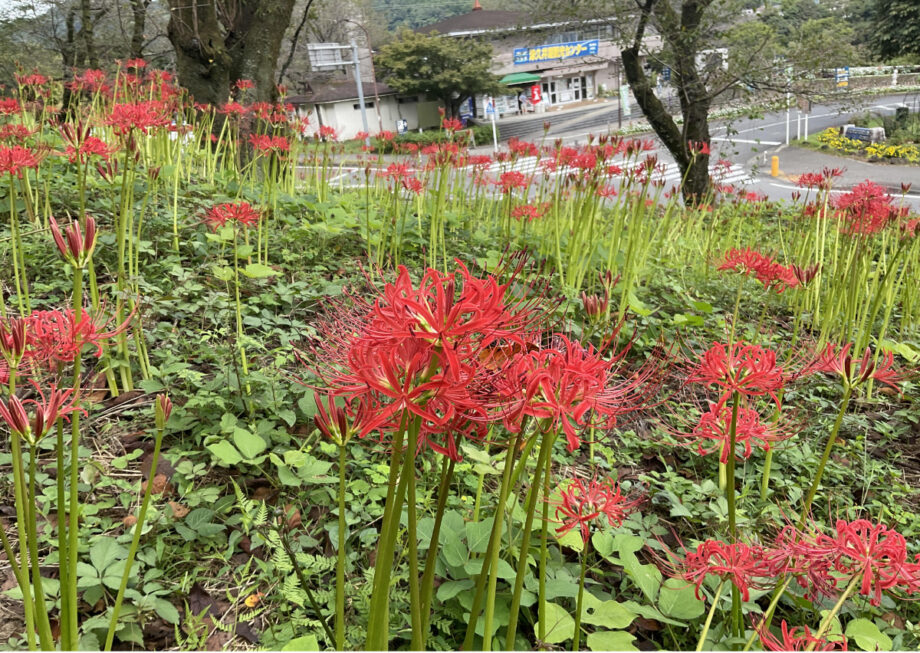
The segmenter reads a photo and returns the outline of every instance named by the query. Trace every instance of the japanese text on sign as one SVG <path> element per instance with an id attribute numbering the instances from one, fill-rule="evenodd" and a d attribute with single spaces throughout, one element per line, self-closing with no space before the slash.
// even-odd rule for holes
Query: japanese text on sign
<path id="1" fill-rule="evenodd" d="M 514 64 L 525 64 L 537 62 L 563 59 L 598 54 L 599 40 L 594 40 L 582 41 L 539 46 L 528 48 L 518 48 L 514 50 Z"/>

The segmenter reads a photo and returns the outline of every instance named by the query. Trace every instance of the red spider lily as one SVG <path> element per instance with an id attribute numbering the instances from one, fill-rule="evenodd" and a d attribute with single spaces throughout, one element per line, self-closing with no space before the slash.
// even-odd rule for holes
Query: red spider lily
<path id="1" fill-rule="evenodd" d="M 838 634 L 839 639 L 817 638 L 813 636 L 807 626 L 789 628 L 786 621 L 782 619 L 781 626 L 781 638 L 779 639 L 765 626 L 757 630 L 758 636 L 765 650 L 772 651 L 848 651 L 848 645 L 846 638 Z"/>
<path id="2" fill-rule="evenodd" d="M 73 79 L 69 84 L 72 91 L 79 92 L 87 90 L 93 93 L 102 92 L 107 92 L 109 89 L 105 82 L 106 76 L 104 71 L 96 69 L 87 69 Z"/>
<path id="3" fill-rule="evenodd" d="M 14 98 L 0 98 L 0 115 L 13 115 L 18 114 L 21 110 L 21 106 L 18 100 Z"/>
<path id="4" fill-rule="evenodd" d="M 313 419 L 315 426 L 327 437 L 339 446 L 345 445 L 354 434 L 361 431 L 360 425 L 352 424 L 345 410 L 337 404 L 333 395 L 326 395 L 324 403 L 324 397 L 318 393 L 314 391 L 314 402 L 317 408 L 317 413 Z"/>
<path id="5" fill-rule="evenodd" d="M 699 422 L 689 434 L 677 434 L 696 443 L 699 454 L 704 455 L 720 450 L 720 462 L 727 463 L 729 455 L 733 408 L 725 400 L 710 405 L 709 410 L 701 415 Z M 736 447 L 743 445 L 743 451 L 736 450 L 735 455 L 746 460 L 752 455 L 752 443 L 768 452 L 771 448 L 773 443 L 787 439 L 794 435 L 794 431 L 782 428 L 778 423 L 764 424 L 758 412 L 746 406 L 739 405 L 736 421 L 735 443 Z M 711 442 L 709 448 L 703 445 Z"/>
<path id="6" fill-rule="evenodd" d="M 521 172 L 512 170 L 501 174 L 499 179 L 496 183 L 496 185 L 501 186 L 503 195 L 510 192 L 514 189 L 521 189 L 526 188 L 529 182 L 528 178 Z"/>
<path id="7" fill-rule="evenodd" d="M 715 576 L 724 581 L 729 581 L 739 589 L 743 601 L 749 601 L 749 588 L 762 589 L 766 586 L 758 579 L 768 577 L 769 571 L 764 562 L 764 549 L 758 545 L 748 545 L 740 542 L 731 544 L 709 539 L 700 544 L 696 551 L 685 551 L 684 560 L 674 557 L 673 553 L 668 553 L 669 560 L 666 564 L 669 575 L 688 581 L 696 586 L 696 597 L 700 600 L 706 600 L 701 591 L 703 584 L 708 577 Z"/>
<path id="8" fill-rule="evenodd" d="M 105 142 L 95 137 L 89 136 L 77 146 L 71 145 L 67 146 L 65 153 L 71 163 L 78 162 L 82 164 L 88 161 L 91 156 L 97 156 L 107 161 L 111 154 L 115 152 L 117 148 L 108 146 Z"/>
<path id="9" fill-rule="evenodd" d="M 39 163 L 35 153 L 27 148 L 18 145 L 9 148 L 0 146 L 0 176 L 7 174 L 14 175 L 21 179 L 26 168 L 37 168 Z"/>
<path id="10" fill-rule="evenodd" d="M 255 102 L 250 105 L 250 112 L 258 117 L 262 119 L 268 119 L 272 111 L 272 104 L 268 102 Z"/>
<path id="11" fill-rule="evenodd" d="M 563 430 L 570 453 L 582 444 L 577 430 L 592 427 L 607 429 L 615 427 L 617 416 L 642 409 L 648 405 L 651 397 L 657 390 L 661 361 L 654 359 L 635 372 L 627 375 L 620 365 L 628 347 L 605 360 L 599 350 L 590 345 L 586 347 L 561 335 L 556 335 L 550 348 L 521 352 L 501 370 L 501 380 L 496 382 L 500 394 L 512 404 L 504 419 L 506 429 L 517 431 L 522 416 L 527 415 L 547 421 L 550 428 Z"/>
<path id="12" fill-rule="evenodd" d="M 402 179 L 400 183 L 404 189 L 417 195 L 420 195 L 424 189 L 424 185 L 422 181 L 415 177 L 407 177 Z"/>
<path id="13" fill-rule="evenodd" d="M 229 116 L 240 117 L 248 113 L 249 109 L 241 104 L 240 103 L 231 101 L 232 102 L 228 102 L 218 109 L 218 113 Z"/>
<path id="14" fill-rule="evenodd" d="M 525 218 L 530 222 L 543 216 L 544 212 L 541 208 L 531 204 L 525 204 L 514 207 L 511 212 L 512 217 L 519 220 Z"/>
<path id="15" fill-rule="evenodd" d="M 279 154 L 290 151 L 290 142 L 283 136 L 256 135 L 252 134 L 249 138 L 251 145 L 257 150 L 264 154 L 271 153 Z"/>
<path id="16" fill-rule="evenodd" d="M 688 381 L 703 384 L 707 386 L 715 385 L 723 389 L 723 398 L 727 398 L 736 392 L 743 396 L 756 396 L 769 395 L 779 407 L 780 402 L 776 394 L 784 385 L 783 369 L 776 364 L 776 354 L 771 350 L 741 342 L 728 345 L 716 343 L 702 355 L 698 364 L 691 370 Z"/>
<path id="17" fill-rule="evenodd" d="M 514 155 L 519 156 L 539 156 L 539 151 L 535 143 L 523 141 L 513 136 L 509 141 L 508 144 L 509 151 Z"/>
<path id="18" fill-rule="evenodd" d="M 920 232 L 920 218 L 915 218 L 899 224 L 903 236 L 906 238 L 915 238 Z"/>
<path id="19" fill-rule="evenodd" d="M 386 142 L 392 142 L 395 138 L 395 132 L 384 130 L 376 134 L 374 138 L 381 141 Z"/>
<path id="20" fill-rule="evenodd" d="M 330 126 L 326 125 L 321 125 L 316 133 L 316 137 L 321 140 L 336 140 L 338 136 L 336 129 Z"/>
<path id="21" fill-rule="evenodd" d="M 699 142 L 690 141 L 688 144 L 688 148 L 692 156 L 699 155 L 697 154 L 707 156 L 711 154 L 710 147 L 709 143 L 704 141 L 697 141 Z"/>
<path id="22" fill-rule="evenodd" d="M 26 75 L 15 74 L 14 76 L 17 82 L 20 86 L 27 87 L 42 86 L 46 85 L 49 81 L 47 77 L 38 73 L 33 73 Z"/>
<path id="23" fill-rule="evenodd" d="M 463 129 L 463 123 L 459 119 L 453 118 L 442 118 L 441 126 L 443 130 L 449 133 L 453 133 L 462 129 Z"/>
<path id="24" fill-rule="evenodd" d="M 52 383 L 50 392 L 47 398 L 38 385 L 33 380 L 32 384 L 39 395 L 40 400 L 29 399 L 22 401 L 15 395 L 10 396 L 6 403 L 0 400 L 0 416 L 7 424 L 13 433 L 32 443 L 36 442 L 44 437 L 57 420 L 74 412 L 83 412 L 71 397 L 74 389 L 58 390 Z M 27 404 L 32 404 L 34 408 L 34 418 L 30 424 L 26 409 Z"/>
<path id="25" fill-rule="evenodd" d="M 618 193 L 616 187 L 612 185 L 608 185 L 606 186 L 599 186 L 596 191 L 596 196 L 606 199 L 616 197 Z"/>
<path id="26" fill-rule="evenodd" d="M 115 104 L 105 122 L 108 125 L 112 126 L 117 134 L 124 136 L 136 129 L 147 135 L 149 129 L 168 125 L 170 120 L 166 103 L 159 101 L 150 100 L 136 103 Z"/>
<path id="27" fill-rule="evenodd" d="M 242 91 L 254 88 L 255 86 L 254 82 L 248 79 L 239 79 L 233 84 L 237 89 Z"/>
<path id="28" fill-rule="evenodd" d="M 94 355 L 98 358 L 102 353 L 101 342 L 115 336 L 125 330 L 133 318 L 133 313 L 120 325 L 113 330 L 105 332 L 100 330 L 107 324 L 101 314 L 92 314 L 84 310 L 78 321 L 72 308 L 62 310 L 34 311 L 26 318 L 28 322 L 26 335 L 28 347 L 27 358 L 40 364 L 61 363 L 71 363 L 84 346 L 91 345 L 96 348 Z"/>
<path id="29" fill-rule="evenodd" d="M 851 192 L 841 196 L 833 202 L 838 217 L 844 223 L 841 229 L 843 233 L 855 236 L 866 236 L 878 233 L 901 216 L 907 214 L 907 207 L 899 208 L 893 205 L 894 199 L 880 186 L 868 181 L 853 187 Z"/>
<path id="30" fill-rule="evenodd" d="M 851 342 L 839 348 L 830 342 L 810 367 L 810 371 L 837 374 L 841 379 L 845 387 L 855 387 L 871 379 L 887 385 L 900 393 L 900 388 L 896 385 L 904 378 L 893 367 L 893 352 L 887 351 L 883 354 L 877 366 L 873 361 L 873 354 L 868 346 L 859 362 L 858 369 L 854 367 L 854 362 L 850 352 L 853 346 Z"/>
<path id="31" fill-rule="evenodd" d="M 764 559 L 771 576 L 791 575 L 805 592 L 805 597 L 815 601 L 822 596 L 834 596 L 838 579 L 832 575 L 832 562 L 828 556 L 826 550 L 815 546 L 815 530 L 813 526 L 807 534 L 801 532 L 793 526 L 787 525 L 778 534 L 772 547 L 765 550 Z"/>
<path id="32" fill-rule="evenodd" d="M 820 269 L 820 264 L 816 264 L 806 267 L 801 267 L 793 263 L 791 266 L 792 273 L 798 283 L 797 285 L 804 287 L 809 285 L 816 277 Z"/>
<path id="33" fill-rule="evenodd" d="M 618 484 L 610 479 L 599 481 L 595 478 L 586 485 L 579 479 L 573 480 L 561 493 L 561 501 L 555 511 L 555 516 L 558 521 L 561 517 L 561 525 L 555 529 L 560 538 L 574 528 L 579 527 L 583 542 L 587 542 L 590 536 L 590 523 L 605 517 L 610 527 L 617 527 L 633 512 L 640 502 L 640 499 L 629 499 L 623 495 Z"/>
<path id="34" fill-rule="evenodd" d="M 376 172 L 378 177 L 400 180 L 404 178 L 412 175 L 413 170 L 407 163 L 391 163 L 385 170 Z"/>
<path id="35" fill-rule="evenodd" d="M 734 271 L 746 275 L 750 275 L 751 273 L 760 274 L 762 271 L 770 269 L 775 263 L 771 257 L 767 256 L 752 248 L 747 248 L 743 249 L 731 249 L 725 252 L 717 267 L 717 271 Z"/>
<path id="36" fill-rule="evenodd" d="M 96 223 L 95 219 L 87 215 L 85 219 L 85 234 L 81 233 L 81 228 L 79 222 L 73 220 L 67 228 L 63 237 L 56 220 L 52 215 L 49 219 L 53 238 L 63 258 L 74 266 L 82 268 L 92 255 L 96 242 Z"/>
<path id="37" fill-rule="evenodd" d="M 24 125 L 18 124 L 10 124 L 6 125 L 0 126 L 0 141 L 21 142 L 25 140 L 34 134 L 35 130 L 29 128 Z"/>
<path id="38" fill-rule="evenodd" d="M 261 217 L 261 212 L 253 207 L 248 202 L 239 202 L 235 203 L 225 203 L 213 206 L 205 215 L 205 220 L 214 230 L 225 225 L 229 222 L 233 222 L 244 227 L 251 227 L 257 225 Z"/>
<path id="39" fill-rule="evenodd" d="M 906 539 L 896 531 L 880 524 L 875 524 L 863 518 L 849 522 L 839 519 L 836 524 L 836 536 L 819 534 L 815 544 L 820 548 L 824 547 L 833 558 L 835 570 L 850 577 L 861 577 L 859 593 L 870 598 L 870 604 L 877 606 L 881 603 L 882 591 L 904 584 L 904 568 L 907 562 Z"/>

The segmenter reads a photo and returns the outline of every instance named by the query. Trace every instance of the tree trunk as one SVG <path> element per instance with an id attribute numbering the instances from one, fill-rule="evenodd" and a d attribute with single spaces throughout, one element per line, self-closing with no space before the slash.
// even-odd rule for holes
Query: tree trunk
<path id="1" fill-rule="evenodd" d="M 185 0 L 169 0 L 171 15 L 168 27 L 168 36 L 176 52 L 179 83 L 186 88 L 197 101 L 219 106 L 227 102 L 232 85 L 239 79 L 250 79 L 256 86 L 249 98 L 258 101 L 274 101 L 277 96 L 274 75 L 283 35 L 290 21 L 294 0 L 242 0 L 218 5 L 217 0 L 189 2 Z"/>
<path id="2" fill-rule="evenodd" d="M 72 5 L 68 10 L 65 21 L 66 29 L 66 37 L 61 47 L 61 51 L 63 68 L 63 78 L 68 81 L 72 80 L 76 61 L 75 25 L 76 17 L 76 8 Z M 65 83 L 63 91 L 61 107 L 61 116 L 63 120 L 72 113 L 72 90 L 69 84 Z"/>
<path id="3" fill-rule="evenodd" d="M 219 106 L 225 103 L 229 95 L 231 58 L 227 51 L 214 2 L 189 2 L 185 0 L 169 0 L 171 15 L 167 29 L 167 35 L 175 50 L 178 81 L 197 102 Z"/>
<path id="4" fill-rule="evenodd" d="M 132 31 L 130 45 L 130 58 L 135 59 L 143 59 L 144 32 L 146 24 L 147 10 L 151 0 L 131 0 L 131 4 L 133 17 Z"/>
<path id="5" fill-rule="evenodd" d="M 81 0 L 81 24 L 80 35 L 83 43 L 85 60 L 87 66 L 94 69 L 99 68 L 99 63 L 94 41 L 94 27 L 91 14 L 90 0 Z"/>

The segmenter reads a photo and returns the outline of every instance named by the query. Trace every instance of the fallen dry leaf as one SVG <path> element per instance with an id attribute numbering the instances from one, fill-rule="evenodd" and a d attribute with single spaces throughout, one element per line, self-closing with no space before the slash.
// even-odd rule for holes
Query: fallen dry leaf
<path id="1" fill-rule="evenodd" d="M 189 508 L 181 504 L 174 501 L 169 501 L 168 504 L 172 511 L 172 514 L 175 519 L 181 519 L 185 517 L 189 512 Z"/>

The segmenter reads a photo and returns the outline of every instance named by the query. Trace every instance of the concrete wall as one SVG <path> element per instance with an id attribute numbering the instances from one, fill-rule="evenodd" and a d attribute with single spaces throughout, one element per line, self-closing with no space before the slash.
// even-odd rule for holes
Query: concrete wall
<path id="1" fill-rule="evenodd" d="M 396 95 L 380 96 L 380 120 L 379 123 L 376 106 L 367 106 L 366 111 L 369 130 L 371 134 L 378 133 L 381 121 L 383 130 L 397 131 L 397 120 L 405 119 L 409 130 L 416 130 L 420 128 L 435 128 L 439 126 L 438 102 L 423 99 L 420 103 L 417 97 L 412 96 L 401 101 Z M 308 133 L 312 134 L 318 129 L 320 124 L 336 129 L 339 139 L 346 140 L 354 138 L 357 133 L 364 130 L 358 99 L 352 99 L 336 102 L 324 103 L 318 107 L 312 104 L 302 105 L 297 108 L 298 116 L 308 116 L 311 124 Z M 367 96 L 366 104 L 376 103 L 374 96 Z"/>

